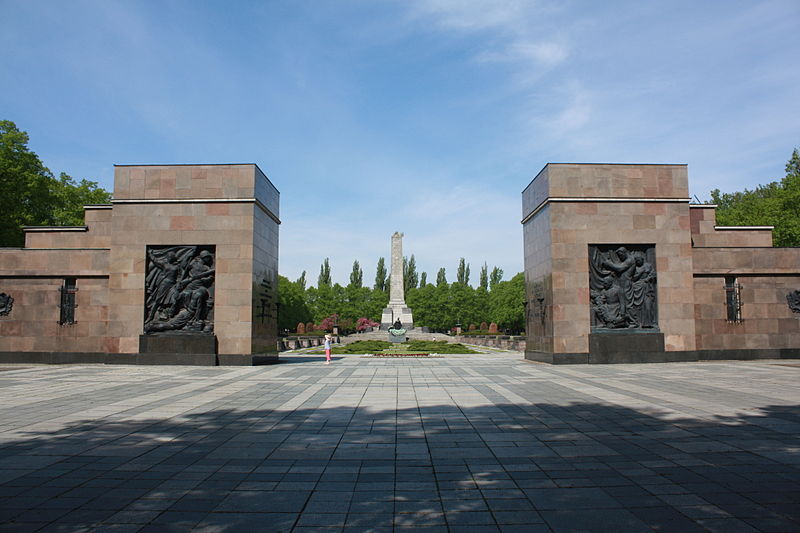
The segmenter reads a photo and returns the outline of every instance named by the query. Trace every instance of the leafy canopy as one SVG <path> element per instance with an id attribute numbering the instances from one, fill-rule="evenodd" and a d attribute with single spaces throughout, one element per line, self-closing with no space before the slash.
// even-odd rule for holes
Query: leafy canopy
<path id="1" fill-rule="evenodd" d="M 711 191 L 711 203 L 717 204 L 716 215 L 717 224 L 725 226 L 748 225 L 774 225 L 773 238 L 774 245 L 782 247 L 793 246 L 800 246 L 800 154 L 796 148 L 786 165 L 786 176 L 779 181 L 774 181 L 765 185 L 760 185 L 753 190 L 746 189 L 742 192 L 722 193 L 717 189 Z"/>
<path id="2" fill-rule="evenodd" d="M 427 283 L 425 272 L 419 274 L 420 283 L 416 283 L 416 259 L 412 256 L 407 259 L 405 273 L 408 280 L 406 291 L 406 302 L 413 311 L 415 324 L 441 331 L 448 331 L 458 323 L 465 324 L 496 323 L 503 331 L 516 333 L 524 330 L 524 306 L 525 292 L 523 275 L 519 274 L 509 281 L 502 281 L 502 271 L 496 267 L 490 271 L 486 263 L 482 269 L 483 284 L 475 288 L 464 282 L 447 283 L 444 268 L 439 269 L 436 284 Z M 363 287 L 358 281 L 363 281 L 363 272 L 358 261 L 354 261 L 349 284 L 344 287 L 337 283 L 332 284 L 329 278 L 330 264 L 327 258 L 321 267 L 323 282 L 316 287 L 306 288 L 304 275 L 295 282 L 280 277 L 280 310 L 279 323 L 282 330 L 294 331 L 295 325 L 301 322 L 312 322 L 324 327 L 335 314 L 341 331 L 348 329 L 346 324 L 356 325 L 370 321 L 380 322 L 383 309 L 388 305 L 389 295 L 385 288 L 386 283 L 385 270 L 380 272 L 374 288 Z M 469 267 L 462 258 L 462 279 L 466 280 Z M 383 266 L 383 261 L 379 260 L 378 267 Z"/>
<path id="3" fill-rule="evenodd" d="M 33 151 L 28 148 L 29 137 L 27 133 L 18 129 L 14 122 L 3 119 L 0 123 L 0 196 L 4 201 L 4 212 L 0 220 L 0 246 L 24 246 L 24 226 L 83 225 L 83 206 L 88 204 L 107 203 L 112 199 L 110 193 L 100 188 L 96 182 L 82 179 L 78 182 L 63 172 L 57 179 Z"/>

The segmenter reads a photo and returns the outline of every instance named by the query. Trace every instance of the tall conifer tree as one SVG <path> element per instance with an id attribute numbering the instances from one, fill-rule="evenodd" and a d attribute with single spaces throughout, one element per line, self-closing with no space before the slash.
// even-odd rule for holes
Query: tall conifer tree
<path id="1" fill-rule="evenodd" d="M 331 272 L 329 262 L 329 258 L 325 258 L 325 259 L 320 269 L 320 273 L 318 279 L 318 287 L 331 285 Z"/>
<path id="2" fill-rule="evenodd" d="M 380 257 L 377 264 L 375 281 L 374 290 L 385 291 L 387 283 L 386 281 L 387 277 L 387 271 L 385 265 L 385 261 L 383 257 Z"/>

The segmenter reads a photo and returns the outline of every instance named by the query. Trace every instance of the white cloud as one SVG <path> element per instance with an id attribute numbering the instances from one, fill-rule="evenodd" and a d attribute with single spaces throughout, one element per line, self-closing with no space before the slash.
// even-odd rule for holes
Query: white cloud
<path id="1" fill-rule="evenodd" d="M 523 17 L 533 4 L 529 1 L 515 0 L 509 0 L 502 2 L 487 2 L 479 0 L 422 0 L 412 4 L 412 11 L 415 15 L 433 18 L 440 27 L 465 31 L 473 31 L 502 28 L 512 29 L 521 23 Z"/>
<path id="2" fill-rule="evenodd" d="M 554 67 L 567 59 L 569 52 L 565 45 L 554 41 L 536 42 L 516 41 L 511 43 L 502 50 L 487 50 L 478 55 L 476 59 L 480 62 L 499 62 L 510 63 L 531 64 L 547 67 Z"/>
<path id="3" fill-rule="evenodd" d="M 517 64 L 520 69 L 537 69 L 553 67 L 565 61 L 569 55 L 569 47 L 563 36 L 548 29 L 541 16 L 557 9 L 536 2 L 511 0 L 500 2 L 488 2 L 476 0 L 421 0 L 411 5 L 412 16 L 433 21 L 434 25 L 444 30 L 486 36 L 486 43 L 474 55 L 478 62 L 488 63 L 497 62 Z"/>
<path id="4" fill-rule="evenodd" d="M 550 129 L 557 135 L 564 135 L 583 127 L 590 120 L 592 111 L 588 92 L 578 87 L 573 87 L 571 91 L 566 105 L 555 117 L 550 120 Z"/>
<path id="5" fill-rule="evenodd" d="M 594 112 L 593 95 L 577 81 L 573 81 L 553 89 L 549 93 L 530 88 L 528 96 L 528 105 L 523 116 L 530 117 L 523 120 L 522 129 L 531 132 L 529 136 L 521 141 L 521 151 L 533 150 L 532 142 L 538 143 L 540 148 L 544 140 L 549 145 L 565 142 L 568 138 L 569 143 L 573 145 L 584 137 L 580 135 L 574 135 L 591 123 Z"/>

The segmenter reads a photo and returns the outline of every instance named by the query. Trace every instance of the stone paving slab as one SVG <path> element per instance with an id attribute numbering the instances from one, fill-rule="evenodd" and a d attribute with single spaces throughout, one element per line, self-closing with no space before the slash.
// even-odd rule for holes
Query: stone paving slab
<path id="1" fill-rule="evenodd" d="M 434 358 L 381 358 L 339 355 L 330 366 L 319 355 L 282 355 L 282 364 L 264 367 L 6 366 L 0 374 L 0 531 L 191 531 L 214 532 L 255 531 L 415 532 L 731 531 L 800 532 L 800 368 L 776 361 L 558 367 L 525 362 L 520 354 L 495 353 Z"/>

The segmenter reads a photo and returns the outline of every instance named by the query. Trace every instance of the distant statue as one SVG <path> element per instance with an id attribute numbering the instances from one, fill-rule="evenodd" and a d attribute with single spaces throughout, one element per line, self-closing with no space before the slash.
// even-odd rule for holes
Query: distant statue
<path id="1" fill-rule="evenodd" d="M 402 327 L 402 324 L 399 318 L 397 318 L 394 323 L 392 327 L 388 329 L 390 336 L 390 340 L 392 336 L 393 337 L 402 337 L 404 340 L 407 330 Z"/>
<path id="2" fill-rule="evenodd" d="M 191 247 L 175 247 L 157 251 L 148 251 L 149 271 L 147 279 L 145 332 L 150 333 L 170 331 L 198 332 L 209 333 L 213 331 L 213 321 L 208 318 L 213 302 L 210 289 L 215 280 L 214 257 L 210 251 L 202 250 L 197 254 L 197 246 Z"/>

